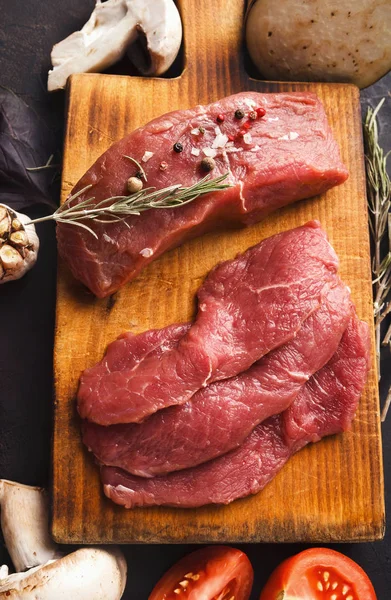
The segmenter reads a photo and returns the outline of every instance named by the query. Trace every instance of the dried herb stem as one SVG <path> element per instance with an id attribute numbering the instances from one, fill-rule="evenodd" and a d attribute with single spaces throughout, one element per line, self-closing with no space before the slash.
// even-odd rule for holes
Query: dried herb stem
<path id="1" fill-rule="evenodd" d="M 57 168 L 60 166 L 57 164 L 53 164 L 52 162 L 54 157 L 53 153 L 49 158 L 45 165 L 40 166 L 36 167 L 26 167 L 26 171 L 31 172 L 36 172 L 50 168 Z"/>
<path id="2" fill-rule="evenodd" d="M 378 365 L 379 379 L 380 377 L 380 353 L 381 345 L 390 345 L 391 337 L 391 325 L 382 341 L 381 325 L 391 311 L 390 293 L 391 289 L 391 221 L 390 217 L 391 197 L 391 185 L 387 170 L 387 158 L 379 144 L 378 133 L 377 116 L 384 102 L 384 98 L 375 109 L 368 109 L 364 125 L 364 135 L 366 150 L 367 189 L 369 213 L 369 225 L 374 247 L 374 253 L 372 264 L 374 295 L 374 312 L 376 343 L 376 356 Z M 382 412 L 382 421 L 384 421 L 391 402 L 391 388 Z M 387 243 L 387 250 L 383 248 Z"/>

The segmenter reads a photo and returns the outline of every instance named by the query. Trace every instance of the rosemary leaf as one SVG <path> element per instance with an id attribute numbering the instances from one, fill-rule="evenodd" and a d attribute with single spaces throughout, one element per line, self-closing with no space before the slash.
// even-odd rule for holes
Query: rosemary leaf
<path id="1" fill-rule="evenodd" d="M 379 379 L 380 377 L 380 350 L 382 344 L 391 347 L 391 325 L 382 341 L 381 337 L 381 326 L 384 320 L 391 312 L 391 302 L 390 298 L 391 286 L 391 219 L 390 215 L 391 199 L 391 188 L 390 179 L 387 172 L 387 157 L 378 143 L 378 133 L 377 116 L 385 100 L 384 97 L 375 109 L 368 108 L 364 126 L 364 137 L 366 152 L 367 191 L 369 215 L 369 226 L 374 248 L 374 253 L 372 264 L 374 300 L 374 313 L 376 344 L 376 356 L 378 365 Z M 385 420 L 391 401 L 391 387 L 382 411 L 381 420 Z"/>

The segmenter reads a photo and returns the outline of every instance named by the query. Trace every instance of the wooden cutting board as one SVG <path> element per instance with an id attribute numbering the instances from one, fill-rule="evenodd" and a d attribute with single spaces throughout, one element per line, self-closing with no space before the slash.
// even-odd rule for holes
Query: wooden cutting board
<path id="1" fill-rule="evenodd" d="M 224 96 L 244 90 L 267 92 L 311 90 L 321 98 L 350 174 L 348 182 L 322 196 L 300 202 L 273 215 L 263 222 L 245 230 L 206 235 L 166 254 L 148 266 L 137 279 L 122 289 L 112 298 L 97 300 L 78 284 L 63 265 L 59 263 L 55 355 L 55 420 L 53 454 L 53 493 L 52 532 L 56 541 L 65 543 L 164 542 L 362 541 L 382 538 L 384 530 L 384 498 L 377 376 L 375 358 L 351 431 L 308 447 L 292 458 L 275 479 L 258 495 L 237 501 L 226 507 L 211 506 L 192 510 L 161 508 L 127 510 L 115 505 L 103 496 L 97 466 L 81 444 L 74 397 L 81 371 L 100 360 L 108 343 L 126 330 L 138 332 L 193 318 L 195 310 L 195 292 L 207 273 L 218 261 L 228 259 L 264 238 L 312 219 L 320 220 L 340 258 L 342 279 L 350 286 L 359 316 L 370 324 L 373 334 L 369 238 L 368 234 L 359 91 L 352 85 L 264 82 L 252 79 L 245 72 L 242 48 L 243 0 L 179 0 L 184 28 L 184 72 L 175 79 L 125 77 L 91 74 L 73 76 L 69 85 L 62 188 L 63 201 L 77 181 L 103 151 L 133 129 L 168 111 L 213 101 Z"/>

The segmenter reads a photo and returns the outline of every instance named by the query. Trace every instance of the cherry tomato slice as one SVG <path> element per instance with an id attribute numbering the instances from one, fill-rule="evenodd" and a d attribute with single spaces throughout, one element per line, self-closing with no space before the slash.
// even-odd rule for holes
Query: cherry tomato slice
<path id="1" fill-rule="evenodd" d="M 251 592 L 253 581 L 253 569 L 247 556 L 238 549 L 224 546 L 209 546 L 196 551 L 186 556 L 169 569 L 158 582 L 150 595 L 148 600 L 248 600 Z"/>
<path id="2" fill-rule="evenodd" d="M 261 594 L 260 600 L 376 600 L 376 595 L 373 587 L 368 577 L 361 567 L 351 559 L 336 551 L 324 548 L 313 548 L 304 551 L 288 559 L 279 565 L 272 574 Z"/>

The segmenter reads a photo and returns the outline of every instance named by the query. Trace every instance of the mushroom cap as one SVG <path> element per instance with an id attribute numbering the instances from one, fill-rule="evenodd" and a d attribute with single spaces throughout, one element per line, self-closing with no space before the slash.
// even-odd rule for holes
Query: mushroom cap
<path id="1" fill-rule="evenodd" d="M 149 56 L 147 69 L 140 68 L 145 74 L 157 75 L 166 71 L 175 59 L 180 47 L 182 36 L 182 28 L 180 16 L 173 0 L 108 0 L 102 3 L 98 0 L 90 18 L 80 31 L 75 32 L 54 46 L 51 53 L 53 69 L 48 72 L 48 90 L 53 91 L 65 87 L 68 77 L 73 73 L 99 72 L 117 62 L 142 32 L 146 39 L 146 51 Z M 138 67 L 144 63 L 136 56 Z"/>
<path id="2" fill-rule="evenodd" d="M 120 600 L 125 588 L 127 572 L 127 567 L 125 559 L 118 547 L 90 547 L 82 548 L 62 558 L 52 561 L 23 573 L 15 573 L 0 581 L 0 600 L 63 600 Z"/>
<path id="3" fill-rule="evenodd" d="M 182 37 L 182 25 L 180 15 L 176 6 L 172 0 L 161 0 L 150 2 L 143 0 L 127 0 L 128 6 L 136 18 L 138 31 L 144 35 L 146 48 L 144 53 L 139 53 L 135 44 L 128 51 L 129 58 L 144 75 L 160 75 L 166 72 L 172 64 L 177 56 L 180 48 Z M 147 60 L 144 59 L 147 54 Z"/>
<path id="4" fill-rule="evenodd" d="M 391 46 L 390 42 L 391 18 L 391 0 L 314 0 L 310 2 L 302 0 L 258 0 L 249 7 L 246 28 L 246 41 L 251 58 L 264 78 L 270 79 L 296 81 L 328 81 L 353 83 L 362 88 L 374 83 L 391 68 Z"/>

